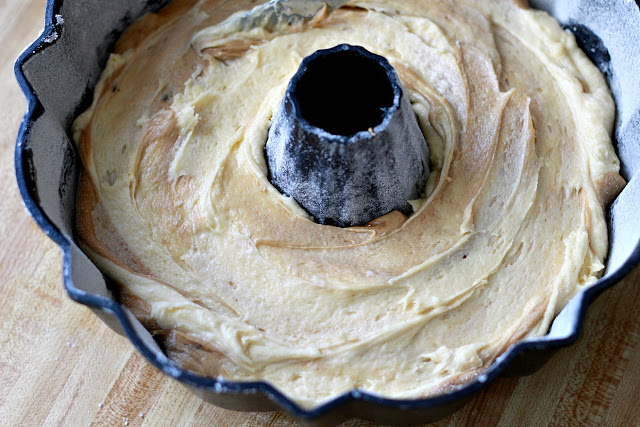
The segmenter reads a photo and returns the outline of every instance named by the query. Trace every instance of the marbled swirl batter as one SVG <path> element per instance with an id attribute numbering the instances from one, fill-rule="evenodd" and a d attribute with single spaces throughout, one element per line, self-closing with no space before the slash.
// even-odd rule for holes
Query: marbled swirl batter
<path id="1" fill-rule="evenodd" d="M 578 48 L 573 36 L 546 14 L 509 0 L 404 0 L 356 1 L 336 11 L 323 10 L 310 22 L 271 31 L 260 28 L 219 39 L 216 24 L 235 11 L 254 7 L 253 1 L 180 1 L 134 24 L 120 40 L 96 89 L 93 105 L 74 122 L 74 133 L 84 164 L 78 196 L 77 229 L 87 253 L 103 271 L 121 284 L 123 301 L 164 344 L 168 355 L 185 368 L 206 376 L 269 381 L 301 405 L 309 408 L 355 387 L 392 398 L 417 398 L 441 393 L 473 379 L 518 339 L 545 334 L 556 313 L 580 290 L 594 283 L 602 272 L 608 246 L 604 207 L 624 185 L 610 138 L 615 113 L 613 101 L 603 77 Z M 431 148 L 432 173 L 423 200 L 411 201 L 416 211 L 409 219 L 396 211 L 363 227 L 343 229 L 315 224 L 295 202 L 279 193 L 269 182 L 264 152 L 270 121 L 302 59 L 317 50 L 344 43 L 358 45 L 387 58 L 396 69 Z"/>

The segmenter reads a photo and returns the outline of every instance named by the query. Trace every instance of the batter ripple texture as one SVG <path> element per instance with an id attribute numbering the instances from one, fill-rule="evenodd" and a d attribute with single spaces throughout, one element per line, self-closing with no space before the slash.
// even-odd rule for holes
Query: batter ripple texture
<path id="1" fill-rule="evenodd" d="M 476 378 L 515 341 L 545 334 L 555 316 L 574 295 L 595 282 L 602 273 L 608 245 L 604 208 L 624 185 L 611 141 L 615 107 L 604 78 L 551 16 L 511 0 L 404 0 L 354 1 L 335 11 L 324 9 L 311 21 L 270 29 L 261 28 L 220 36 L 218 24 L 234 12 L 254 7 L 254 1 L 182 0 L 133 24 L 119 40 L 95 91 L 93 105 L 74 122 L 73 130 L 83 163 L 77 201 L 77 230 L 84 250 L 102 271 L 119 283 L 121 299 L 183 368 L 206 376 L 270 382 L 303 407 L 313 407 L 355 387 L 390 398 L 411 399 L 445 393 Z M 344 229 L 316 224 L 293 200 L 282 195 L 270 184 L 264 153 L 270 122 L 304 56 L 343 43 L 361 46 L 388 59 L 398 74 L 428 142 L 432 172 L 422 200 L 411 201 L 415 211 L 409 218 L 395 211 L 363 227 Z"/>

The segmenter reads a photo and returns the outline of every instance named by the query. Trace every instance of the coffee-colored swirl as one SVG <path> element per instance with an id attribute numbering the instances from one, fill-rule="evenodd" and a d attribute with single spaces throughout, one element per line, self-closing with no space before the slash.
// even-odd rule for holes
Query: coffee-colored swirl
<path id="1" fill-rule="evenodd" d="M 323 10 L 312 21 L 270 31 L 258 28 L 217 40 L 210 29 L 234 11 L 253 7 L 252 1 L 225 2 L 215 1 L 181 1 L 134 24 L 120 40 L 97 87 L 93 106 L 73 123 L 84 166 L 78 197 L 78 230 L 85 250 L 101 269 L 121 284 L 123 300 L 156 336 L 164 341 L 168 354 L 189 370 L 236 380 L 267 380 L 307 408 L 355 387 L 393 398 L 414 398 L 440 393 L 476 377 L 518 339 L 545 334 L 556 313 L 580 290 L 598 280 L 607 252 L 607 232 L 603 205 L 624 186 L 610 138 L 615 111 L 605 80 L 553 18 L 509 0 L 405 0 L 355 1 L 336 11 Z M 422 200 L 411 201 L 416 211 L 408 218 L 396 211 L 363 227 L 343 229 L 315 224 L 295 202 L 279 193 L 268 181 L 264 150 L 271 119 L 304 56 L 343 43 L 358 45 L 387 58 L 396 69 L 430 146 L 432 173 Z"/>

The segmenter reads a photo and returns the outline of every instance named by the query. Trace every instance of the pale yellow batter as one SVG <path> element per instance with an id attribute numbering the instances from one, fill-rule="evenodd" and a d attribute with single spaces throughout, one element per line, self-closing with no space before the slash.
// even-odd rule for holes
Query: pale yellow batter
<path id="1" fill-rule="evenodd" d="M 185 368 L 207 376 L 270 382 L 303 406 L 312 407 L 354 387 L 392 398 L 417 398 L 445 392 L 478 376 L 516 340 L 545 334 L 555 315 L 577 292 L 594 283 L 602 272 L 608 244 L 603 208 L 624 185 L 611 141 L 615 108 L 604 79 L 552 17 L 508 0 L 405 0 L 355 1 L 333 13 L 325 9 L 310 22 L 270 32 L 260 28 L 219 39 L 215 25 L 235 11 L 254 7 L 253 1 L 181 1 L 134 24 L 121 39 L 101 79 L 91 108 L 74 122 L 74 133 L 85 167 L 80 180 L 77 227 L 85 250 L 100 268 L 122 285 L 122 300 L 164 344 L 168 354 Z M 397 211 L 360 228 L 343 229 L 315 224 L 294 201 L 280 194 L 268 181 L 264 152 L 270 121 L 302 59 L 317 50 L 345 43 L 358 45 L 387 58 L 396 69 L 431 148 L 432 173 L 423 200 L 411 201 L 416 212 L 408 219 Z"/>

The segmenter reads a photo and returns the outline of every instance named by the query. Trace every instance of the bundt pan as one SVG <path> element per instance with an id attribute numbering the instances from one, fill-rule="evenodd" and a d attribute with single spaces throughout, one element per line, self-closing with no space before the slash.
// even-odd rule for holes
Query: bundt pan
<path id="1" fill-rule="evenodd" d="M 15 156 L 17 182 L 26 207 L 36 222 L 62 249 L 64 286 L 72 299 L 91 308 L 107 325 L 129 338 L 134 346 L 157 368 L 179 381 L 202 398 L 220 407 L 241 411 L 264 411 L 285 410 L 304 425 L 333 425 L 351 418 L 362 418 L 386 424 L 421 424 L 431 422 L 451 414 L 497 377 L 526 375 L 535 372 L 559 349 L 575 343 L 582 329 L 588 305 L 604 290 L 618 282 L 640 262 L 640 95 L 640 11 L 637 3 L 626 0 L 576 0 L 570 1 L 530 0 L 533 7 L 547 10 L 577 37 L 582 48 L 605 75 L 616 99 L 617 115 L 615 142 L 622 165 L 622 173 L 629 183 L 608 211 L 610 230 L 610 252 L 604 277 L 591 287 L 575 297 L 556 318 L 546 336 L 517 343 L 498 359 L 486 373 L 457 391 L 433 398 L 413 400 L 391 400 L 354 390 L 312 410 L 303 409 L 265 382 L 240 383 L 197 376 L 178 367 L 165 356 L 151 336 L 131 314 L 113 298 L 112 285 L 75 244 L 74 222 L 76 183 L 81 165 L 69 132 L 72 119 L 90 105 L 93 90 L 115 40 L 127 25 L 146 12 L 159 9 L 168 1 L 148 0 L 88 0 L 78 1 L 48 0 L 44 32 L 18 59 L 15 68 L 16 77 L 28 101 L 28 108 L 18 135 Z"/>

